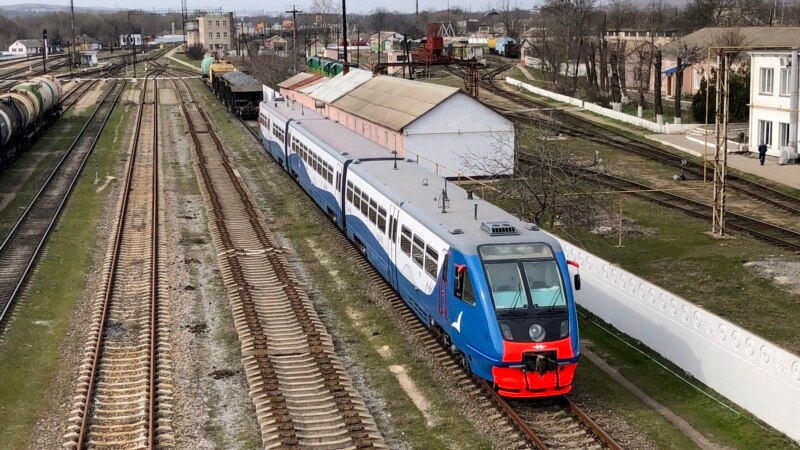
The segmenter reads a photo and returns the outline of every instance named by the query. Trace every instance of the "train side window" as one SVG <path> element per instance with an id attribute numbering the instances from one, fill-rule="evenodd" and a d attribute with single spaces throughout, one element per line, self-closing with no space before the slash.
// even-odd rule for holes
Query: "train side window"
<path id="1" fill-rule="evenodd" d="M 369 203 L 369 196 L 365 193 L 362 190 L 362 197 L 360 205 L 360 209 L 362 214 L 364 217 L 368 217 Z"/>
<path id="2" fill-rule="evenodd" d="M 386 232 L 386 210 L 382 207 L 378 207 L 377 225 L 381 232 L 384 233 Z"/>
<path id="3" fill-rule="evenodd" d="M 424 252 L 425 244 L 423 240 L 416 235 L 413 237 L 412 258 L 419 267 L 423 269 L 424 259 Z"/>
<path id="4" fill-rule="evenodd" d="M 353 184 L 350 180 L 347 183 L 347 199 L 352 205 L 354 201 L 353 188 Z"/>
<path id="5" fill-rule="evenodd" d="M 377 224 L 377 204 L 375 200 L 371 199 L 369 203 L 369 219 L 373 224 Z"/>
<path id="6" fill-rule="evenodd" d="M 469 277 L 466 265 L 460 265 L 456 264 L 455 284 L 454 295 L 458 298 L 471 305 L 475 305 L 475 299 L 474 294 Z"/>
<path id="7" fill-rule="evenodd" d="M 391 219 L 391 220 L 393 224 L 391 232 L 391 239 L 396 242 L 397 236 L 397 217 Z"/>
<path id="8" fill-rule="evenodd" d="M 438 253 L 431 246 L 427 246 L 424 264 L 424 267 L 426 271 L 432 278 L 436 279 L 438 271 Z"/>
<path id="9" fill-rule="evenodd" d="M 409 229 L 404 226 L 402 226 L 400 242 L 400 246 L 402 251 L 407 255 L 411 255 L 411 233 Z"/>

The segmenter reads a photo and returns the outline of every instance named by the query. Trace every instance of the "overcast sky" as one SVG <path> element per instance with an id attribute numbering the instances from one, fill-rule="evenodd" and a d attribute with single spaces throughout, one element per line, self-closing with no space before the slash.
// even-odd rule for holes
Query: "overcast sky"
<path id="1" fill-rule="evenodd" d="M 211 0 L 203 2 L 188 1 L 189 10 L 207 7 L 216 8 L 223 6 L 227 10 L 255 10 L 282 11 L 290 8 L 293 3 L 300 9 L 309 9 L 312 0 L 286 0 L 274 1 L 255 0 L 215 1 Z M 126 0 L 74 0 L 75 6 L 87 7 L 134 8 L 141 9 L 164 8 L 171 8 L 180 9 L 180 0 L 138 0 L 134 1 Z M 395 10 L 403 12 L 413 12 L 415 8 L 415 0 L 404 0 L 389 2 L 370 0 L 347 0 L 347 12 L 362 13 L 368 13 L 379 5 L 391 10 Z M 449 7 L 460 7 L 466 10 L 485 11 L 489 6 L 495 4 L 497 0 L 419 0 L 419 10 L 430 9 L 443 10 Z M 68 0 L 55 1 L 51 0 L 0 0 L 0 5 L 8 5 L 24 3 L 70 5 Z M 530 8 L 533 4 L 533 0 L 519 0 L 519 8 Z"/>

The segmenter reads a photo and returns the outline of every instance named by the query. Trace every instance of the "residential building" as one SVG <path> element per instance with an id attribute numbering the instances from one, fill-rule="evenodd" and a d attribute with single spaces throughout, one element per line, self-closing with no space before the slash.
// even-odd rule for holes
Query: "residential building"
<path id="1" fill-rule="evenodd" d="M 733 27 L 727 28 L 707 27 L 680 38 L 675 39 L 667 45 L 661 47 L 663 56 L 662 63 L 662 94 L 669 97 L 674 96 L 676 89 L 677 56 L 682 55 L 683 63 L 690 64 L 682 72 L 683 78 L 682 93 L 686 95 L 694 95 L 700 88 L 700 82 L 706 75 L 706 63 L 714 70 L 716 66 L 716 58 L 706 62 L 707 53 L 710 46 L 774 47 L 800 47 L 800 27 Z M 741 61 L 733 61 L 732 67 L 737 68 L 741 65 Z M 654 84 L 654 77 L 651 83 L 651 88 Z"/>
<path id="2" fill-rule="evenodd" d="M 186 36 L 188 46 L 200 44 L 206 49 L 210 51 L 226 52 L 231 51 L 235 48 L 235 25 L 232 12 L 226 14 L 203 16 L 191 20 L 186 23 Z"/>
<path id="3" fill-rule="evenodd" d="M 635 28 L 622 28 L 618 30 L 612 30 L 606 31 L 606 40 L 610 42 L 618 41 L 632 41 L 638 44 L 642 42 L 649 42 L 658 47 L 664 46 L 672 41 L 677 35 L 675 30 L 658 31 L 634 29 Z"/>
<path id="4" fill-rule="evenodd" d="M 102 49 L 102 45 L 99 40 L 95 39 L 84 34 L 76 38 L 76 50 L 80 52 L 87 51 L 98 51 Z"/>
<path id="5" fill-rule="evenodd" d="M 751 70 L 750 89 L 749 150 L 755 153 L 760 144 L 767 144 L 767 155 L 779 157 L 784 148 L 791 148 L 790 153 L 796 153 L 798 146 L 797 130 L 798 122 L 798 67 L 793 67 L 793 61 L 797 61 L 796 51 L 793 59 L 792 51 L 754 51 L 749 53 Z M 792 70 L 796 75 L 792 81 Z"/>
<path id="6" fill-rule="evenodd" d="M 42 39 L 20 39 L 11 44 L 8 51 L 14 56 L 23 56 L 40 55 L 46 50 Z"/>

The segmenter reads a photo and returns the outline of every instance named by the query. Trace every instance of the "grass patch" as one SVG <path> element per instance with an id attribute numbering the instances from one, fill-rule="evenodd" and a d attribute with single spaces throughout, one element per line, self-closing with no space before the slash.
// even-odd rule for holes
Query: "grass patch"
<path id="1" fill-rule="evenodd" d="M 613 335 L 603 330 L 613 329 L 589 313 L 583 311 L 580 321 L 582 339 L 588 339 L 602 356 L 624 376 L 657 401 L 682 417 L 707 438 L 725 448 L 758 449 L 776 449 L 797 448 L 796 444 L 783 435 L 769 428 L 749 414 L 687 375 L 679 368 L 648 349 L 642 349 L 645 354 L 634 352 L 618 337 L 632 343 L 631 339 L 615 331 Z M 671 426 L 653 411 L 646 408 L 642 410 L 641 402 L 625 392 L 618 392 L 621 388 L 614 383 L 608 384 L 603 383 L 604 374 L 584 359 L 579 370 L 579 380 L 592 388 L 593 394 L 623 414 L 629 422 L 637 425 L 661 448 L 687 448 L 695 446 L 685 437 L 671 435 Z M 700 391 L 689 385 L 654 362 L 655 360 L 691 381 Z M 731 411 L 727 407 L 740 411 L 740 415 Z M 708 395 L 720 401 L 712 400 Z"/>
<path id="2" fill-rule="evenodd" d="M 50 174 L 63 153 L 70 145 L 86 121 L 86 117 L 66 118 L 60 119 L 44 132 L 27 152 L 22 153 L 0 177 L 0 192 L 5 195 L 14 195 L 13 199 L 0 211 L 0 235 L 5 236 L 11 229 L 40 188 L 43 182 Z"/>
<path id="3" fill-rule="evenodd" d="M 652 203 L 632 198 L 623 198 L 623 213 L 640 225 L 656 231 L 653 236 L 623 239 L 624 248 L 617 248 L 617 236 L 603 237 L 591 234 L 584 230 L 570 230 L 569 238 L 589 251 L 620 266 L 626 270 L 674 292 L 680 292 L 684 298 L 777 344 L 796 354 L 800 352 L 800 337 L 796 330 L 796 320 L 785 320 L 797 316 L 797 306 L 800 302 L 800 295 L 790 294 L 775 286 L 769 281 L 748 272 L 742 263 L 763 260 L 780 254 L 783 259 L 796 261 L 800 258 L 746 236 L 739 236 L 725 240 L 717 240 L 708 235 L 710 224 L 703 220 L 672 212 Z M 765 298 L 771 301 L 752 302 L 753 298 Z"/>
<path id="4" fill-rule="evenodd" d="M 197 60 L 187 57 L 185 53 L 176 53 L 171 56 L 176 59 L 191 65 L 200 69 L 202 60 Z"/>
<path id="5" fill-rule="evenodd" d="M 293 243 L 313 280 L 313 285 L 327 300 L 324 310 L 334 313 L 321 315 L 337 341 L 337 345 L 346 344 L 349 354 L 354 354 L 366 376 L 368 387 L 377 391 L 386 402 L 384 409 L 391 424 L 393 435 L 388 438 L 405 442 L 413 448 L 428 448 L 435 449 L 456 448 L 475 449 L 491 446 L 446 398 L 440 395 L 440 387 L 425 362 L 416 359 L 401 333 L 391 322 L 382 307 L 369 299 L 365 287 L 350 288 L 363 285 L 363 277 L 352 262 L 341 256 L 321 227 L 308 219 L 308 208 L 313 207 L 297 187 L 292 186 L 279 192 L 270 192 L 270 217 L 286 219 L 271 225 L 273 229 L 282 233 Z M 275 177 L 279 169 L 267 166 L 261 148 L 253 143 L 249 136 L 244 136 L 232 117 L 214 100 L 209 98 L 207 89 L 197 97 L 205 97 L 205 105 L 221 137 L 233 148 L 239 149 L 238 156 L 247 166 L 256 168 L 264 177 L 252 183 L 260 190 L 270 189 L 268 180 Z M 440 421 L 429 429 L 426 419 L 413 404 L 388 368 L 388 362 L 375 349 L 384 345 L 390 345 L 393 352 L 391 364 L 403 365 L 432 406 L 432 414 Z M 321 264 L 308 240 L 323 250 L 329 261 Z M 362 319 L 357 325 L 347 314 L 347 307 L 353 308 Z M 345 287 L 341 288 L 328 269 L 336 268 L 339 272 L 337 276 Z M 330 320 L 331 314 L 339 320 Z"/>
<path id="6" fill-rule="evenodd" d="M 0 391 L 0 440 L 5 448 L 25 448 L 29 442 L 35 423 L 46 412 L 54 409 L 57 397 L 47 394 L 64 374 L 58 372 L 60 351 L 73 320 L 73 313 L 76 303 L 81 297 L 92 257 L 98 246 L 97 224 L 102 217 L 104 203 L 111 190 L 107 188 L 98 194 L 93 183 L 94 174 L 87 171 L 81 177 L 62 216 L 47 245 L 47 255 L 40 260 L 37 271 L 29 282 L 27 299 L 17 306 L 16 319 L 9 328 L 0 357 L 0 377 L 4 386 Z M 89 159 L 88 166 L 97 164 L 101 173 L 113 173 L 120 144 L 117 140 L 117 133 L 123 133 L 131 114 L 118 107 L 112 115 L 95 151 Z"/>

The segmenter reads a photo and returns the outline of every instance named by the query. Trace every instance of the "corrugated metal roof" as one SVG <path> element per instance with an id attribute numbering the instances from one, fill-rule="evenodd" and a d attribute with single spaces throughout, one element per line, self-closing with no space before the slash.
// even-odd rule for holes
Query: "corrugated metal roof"
<path id="1" fill-rule="evenodd" d="M 732 27 L 728 28 L 718 27 L 708 27 L 694 32 L 672 42 L 665 47 L 667 51 L 680 49 L 685 45 L 690 48 L 695 47 L 701 48 L 705 58 L 705 49 L 710 46 L 740 45 L 745 46 L 800 46 L 800 27 Z"/>
<path id="2" fill-rule="evenodd" d="M 385 76 L 376 76 L 333 103 L 334 106 L 354 115 L 364 118 L 398 132 L 460 90 L 456 88 Z"/>
<path id="3" fill-rule="evenodd" d="M 321 101 L 325 103 L 332 103 L 368 81 L 373 77 L 373 72 L 359 69 L 351 69 L 347 74 L 341 73 L 323 83 L 317 84 L 312 87 L 301 89 L 301 91 L 310 95 L 313 99 Z"/>
<path id="4" fill-rule="evenodd" d="M 301 72 L 278 84 L 278 87 L 283 88 L 290 88 L 294 85 L 315 76 L 315 74 L 305 72 Z"/>

